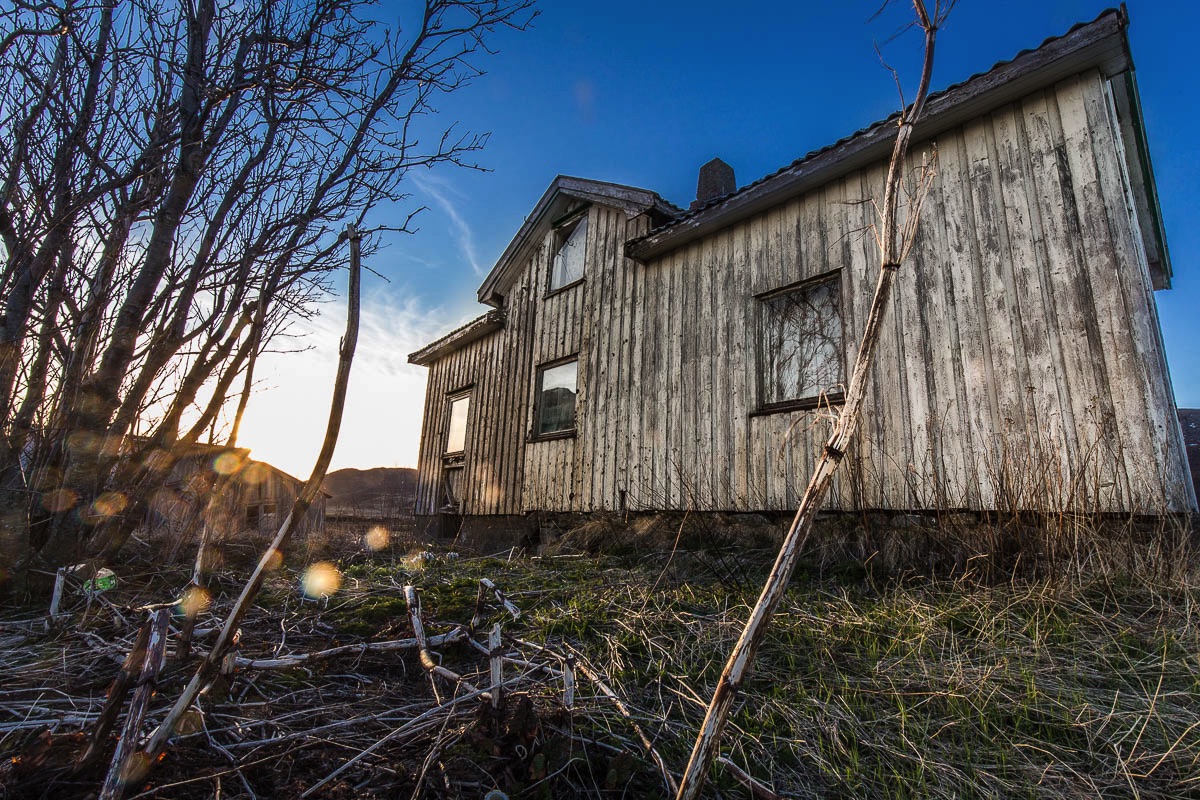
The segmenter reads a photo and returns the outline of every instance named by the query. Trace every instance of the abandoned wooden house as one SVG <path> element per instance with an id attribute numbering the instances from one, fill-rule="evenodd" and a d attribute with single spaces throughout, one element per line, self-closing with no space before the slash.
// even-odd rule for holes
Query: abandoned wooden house
<path id="1" fill-rule="evenodd" d="M 274 533 L 298 496 L 303 485 L 302 481 L 268 463 L 252 460 L 249 449 L 197 443 L 190 446 L 175 465 L 168 479 L 152 499 L 146 523 L 152 533 L 167 534 L 169 541 L 179 543 L 194 537 L 205 524 L 222 539 L 234 538 L 248 532 Z M 323 527 L 327 495 L 320 492 L 302 521 L 296 536 L 302 538 Z M 209 498 L 217 487 L 221 492 L 217 503 L 210 503 Z"/>
<path id="2" fill-rule="evenodd" d="M 477 292 L 490 311 L 409 356 L 429 370 L 416 502 L 417 516 L 494 530 L 523 527 L 530 512 L 681 510 L 788 510 L 794 508 L 838 409 L 878 272 L 871 199 L 880 192 L 896 128 L 893 116 L 738 189 L 731 169 L 716 159 L 701 170 L 697 201 L 684 211 L 650 191 L 564 176 L 553 180 Z M 859 434 L 826 504 L 831 509 L 927 510 L 1064 509 L 1151 514 L 1192 510 L 1195 505 L 1153 294 L 1170 286 L 1171 272 L 1122 11 L 1111 11 L 930 97 L 912 149 L 914 162 L 936 155 L 936 178 L 924 205 L 917 243 L 897 282 Z"/>

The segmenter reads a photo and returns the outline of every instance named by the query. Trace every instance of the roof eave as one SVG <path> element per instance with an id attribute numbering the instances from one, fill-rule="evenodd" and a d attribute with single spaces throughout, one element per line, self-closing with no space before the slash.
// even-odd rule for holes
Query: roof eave
<path id="1" fill-rule="evenodd" d="M 1131 69 L 1132 65 L 1125 30 L 1129 22 L 1121 9 L 1109 9 L 1094 20 L 994 68 L 928 97 L 925 113 L 915 130 L 914 142 L 931 138 L 972 118 L 1092 67 L 1098 67 L 1108 78 Z M 626 244 L 626 255 L 643 263 L 763 211 L 850 172 L 887 157 L 894 143 L 896 114 L 823 149 L 766 178 L 688 216 Z"/>
<path id="2" fill-rule="evenodd" d="M 436 340 L 408 356 L 409 363 L 421 366 L 428 366 L 434 362 L 472 343 L 503 329 L 507 316 L 503 310 L 491 310 L 476 319 Z"/>
<path id="3" fill-rule="evenodd" d="M 1128 176 L 1147 264 L 1154 290 L 1170 289 L 1173 272 L 1148 144 L 1137 84 L 1132 66 L 1122 81 L 1111 81 L 1113 107 L 1117 115 L 1116 121 L 1124 149 L 1126 172 Z"/>

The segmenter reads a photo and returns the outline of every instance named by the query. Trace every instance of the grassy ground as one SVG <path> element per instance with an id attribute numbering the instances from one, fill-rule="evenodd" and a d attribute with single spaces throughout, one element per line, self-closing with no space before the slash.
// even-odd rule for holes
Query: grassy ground
<path id="1" fill-rule="evenodd" d="M 386 796 L 477 797 L 496 787 L 515 797 L 645 797 L 665 795 L 665 780 L 640 738 L 647 738 L 670 772 L 680 773 L 723 661 L 740 631 L 771 557 L 770 551 L 735 549 L 535 558 L 453 558 L 404 545 L 334 558 L 342 582 L 326 600 L 305 601 L 298 594 L 306 565 L 288 563 L 276 573 L 244 628 L 242 656 L 256 658 L 410 636 L 401 586 L 418 586 L 429 633 L 445 633 L 471 620 L 481 577 L 494 581 L 523 612 L 517 621 L 490 599 L 484 627 L 500 621 L 513 660 L 561 670 L 568 655 L 577 663 L 578 698 L 569 712 L 562 707 L 562 677 L 545 669 L 514 680 L 503 715 L 473 701 L 421 724 L 439 706 L 414 654 L 360 655 L 287 670 L 245 671 L 204 698 L 205 726 L 182 737 L 138 796 L 297 796 L 385 737 L 393 737 L 314 792 L 315 797 Z M 1172 569 L 1170 578 L 1045 579 L 987 584 L 929 578 L 880 582 L 861 569 L 797 575 L 778 615 L 723 740 L 726 756 L 748 773 L 788 797 L 1200 797 L 1200 588 L 1191 569 Z M 47 634 L 17 620 L 0 625 L 7 675 L 0 678 L 0 756 L 27 758 L 40 732 L 20 720 L 85 717 L 97 709 L 131 629 L 95 602 L 90 610 L 74 607 L 72 627 Z M 160 572 L 152 576 L 127 575 L 110 601 L 130 621 L 135 604 L 160 600 L 181 584 L 182 573 Z M 14 798 L 82 790 L 92 778 L 10 768 L 2 784 Z M 440 649 L 441 664 L 486 687 L 487 657 L 461 643 Z M 164 677 L 150 717 L 159 718 L 188 671 L 175 664 Z M 710 796 L 750 796 L 725 768 L 716 768 Z M 216 589 L 215 620 L 237 588 L 230 580 Z M 87 725 L 50 724 L 60 739 Z M 456 690 L 441 682 L 442 702 Z"/>

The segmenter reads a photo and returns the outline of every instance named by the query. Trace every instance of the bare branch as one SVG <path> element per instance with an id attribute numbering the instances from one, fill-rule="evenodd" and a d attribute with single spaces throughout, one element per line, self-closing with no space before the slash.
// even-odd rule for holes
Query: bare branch
<path id="1" fill-rule="evenodd" d="M 743 632 L 730 655 L 716 687 L 677 793 L 677 800 L 693 800 L 702 790 L 712 763 L 719 753 L 720 738 L 730 711 L 792 575 L 823 499 L 856 431 L 895 276 L 915 234 L 919 208 L 910 209 L 910 218 L 902 237 L 897 233 L 897 206 L 903 168 L 913 127 L 919 118 L 927 96 L 933 60 L 936 29 L 925 8 L 923 0 L 914 0 L 917 18 L 925 34 L 922 76 L 917 96 L 912 106 L 901 113 L 900 125 L 887 174 L 880 235 L 880 273 L 842 410 L 816 465 L 777 558 Z"/>

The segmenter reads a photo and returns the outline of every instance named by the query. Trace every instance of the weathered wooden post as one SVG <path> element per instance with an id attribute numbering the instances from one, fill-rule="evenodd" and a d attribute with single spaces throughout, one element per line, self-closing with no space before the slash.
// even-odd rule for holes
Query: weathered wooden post
<path id="1" fill-rule="evenodd" d="M 495 623 L 490 633 L 489 640 L 490 673 L 491 685 L 491 704 L 494 711 L 499 712 L 503 706 L 502 688 L 503 680 L 503 648 L 500 623 Z"/>
<path id="2" fill-rule="evenodd" d="M 51 627 L 56 625 L 59 614 L 59 610 L 64 589 L 66 571 L 66 567 L 59 567 L 56 572 L 55 581 L 48 613 L 48 622 Z"/>
<path id="3" fill-rule="evenodd" d="M 108 690 L 106 700 L 92 733 L 88 747 L 76 763 L 75 771 L 79 772 L 92 764 L 103 751 L 108 737 L 116 723 L 120 709 L 133 684 L 144 660 L 153 620 L 148 620 L 141 627 L 132 647 Z"/>
<path id="4" fill-rule="evenodd" d="M 573 708 L 575 697 L 576 686 L 575 673 L 575 658 L 573 654 L 568 654 L 563 663 L 563 706 L 569 713 Z"/>
<path id="5" fill-rule="evenodd" d="M 121 800 L 129 785 L 145 774 L 147 764 L 140 763 L 149 756 L 136 750 L 142 723 L 150 700 L 154 693 L 158 674 L 164 661 L 170 610 L 161 608 L 155 614 L 150 624 L 144 659 L 125 723 L 99 796 L 99 800 Z"/>

